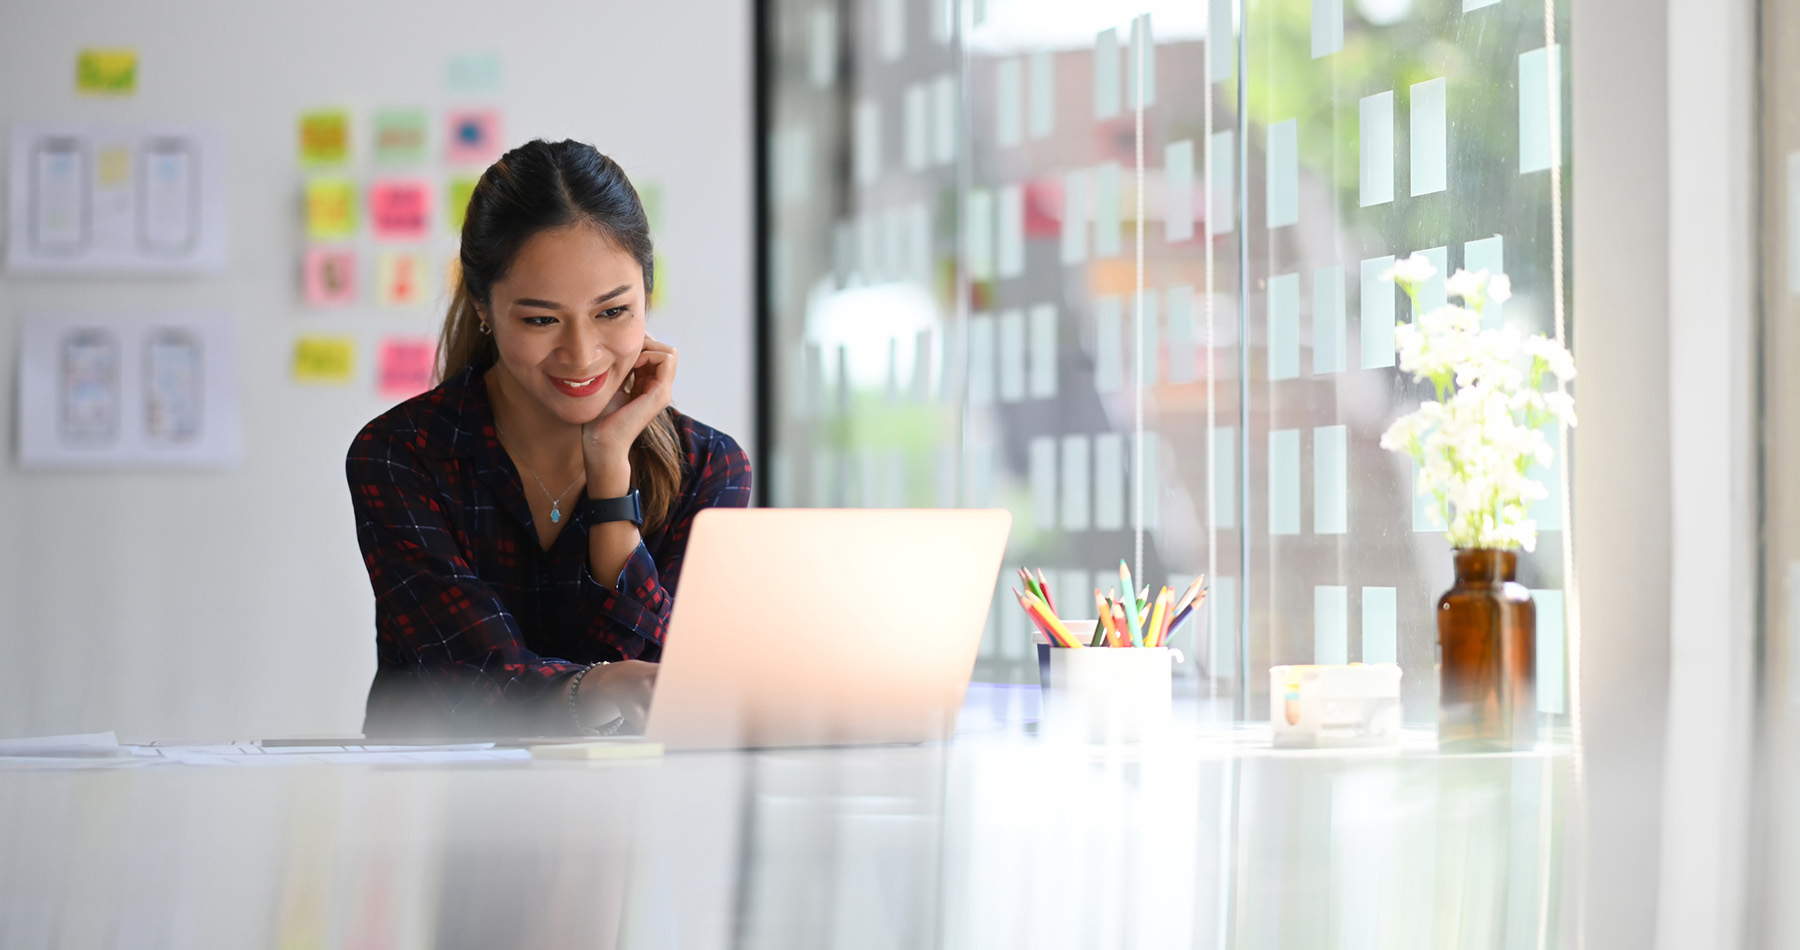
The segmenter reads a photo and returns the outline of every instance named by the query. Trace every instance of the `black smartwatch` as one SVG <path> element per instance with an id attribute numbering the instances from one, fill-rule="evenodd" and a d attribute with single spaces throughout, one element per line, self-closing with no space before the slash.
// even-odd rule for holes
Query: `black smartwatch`
<path id="1" fill-rule="evenodd" d="M 575 519 L 585 526 L 621 521 L 626 521 L 641 526 L 643 521 L 639 492 L 634 489 L 623 496 L 604 499 L 583 498 L 574 511 Z"/>

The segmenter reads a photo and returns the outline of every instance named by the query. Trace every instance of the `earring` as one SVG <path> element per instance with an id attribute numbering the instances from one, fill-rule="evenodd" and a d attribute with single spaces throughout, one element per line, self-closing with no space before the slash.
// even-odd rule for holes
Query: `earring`
<path id="1" fill-rule="evenodd" d="M 491 334 L 491 330 L 488 324 L 484 322 L 481 322 L 478 327 L 479 332 L 485 335 Z"/>

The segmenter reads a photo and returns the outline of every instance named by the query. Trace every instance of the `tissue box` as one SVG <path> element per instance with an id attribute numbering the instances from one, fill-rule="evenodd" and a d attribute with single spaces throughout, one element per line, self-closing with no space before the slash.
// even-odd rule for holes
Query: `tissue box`
<path id="1" fill-rule="evenodd" d="M 1395 664 L 1353 664 L 1345 665 L 1280 665 L 1270 668 L 1270 709 L 1274 746 L 1292 748 L 1380 746 L 1398 743 L 1401 720 L 1400 694 L 1401 668 Z"/>

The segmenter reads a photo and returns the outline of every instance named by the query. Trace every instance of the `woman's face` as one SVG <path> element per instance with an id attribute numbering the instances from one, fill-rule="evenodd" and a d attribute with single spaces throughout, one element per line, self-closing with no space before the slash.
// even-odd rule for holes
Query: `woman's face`
<path id="1" fill-rule="evenodd" d="M 600 416 L 633 368 L 642 350 L 645 334 L 645 299 L 642 270 L 635 259 L 590 225 L 580 224 L 538 233 L 522 246 L 504 278 L 492 285 L 486 316 L 499 354 L 498 365 L 513 384 L 510 392 L 539 402 L 552 416 L 572 424 L 585 424 Z"/>

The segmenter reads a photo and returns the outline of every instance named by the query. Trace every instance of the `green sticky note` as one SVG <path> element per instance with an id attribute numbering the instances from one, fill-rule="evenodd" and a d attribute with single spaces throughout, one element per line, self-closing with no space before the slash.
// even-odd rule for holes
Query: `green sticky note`
<path id="1" fill-rule="evenodd" d="M 348 160 L 350 115 L 343 108 L 305 112 L 299 119 L 299 157 L 303 163 L 317 165 L 338 164 Z"/>
<path id="2" fill-rule="evenodd" d="M 121 48 L 101 49 L 82 49 L 78 54 L 76 72 L 77 92 L 84 94 L 109 95 L 129 95 L 135 92 L 137 73 L 137 52 L 132 49 Z"/>
<path id="3" fill-rule="evenodd" d="M 395 109 L 378 111 L 374 117 L 374 153 L 376 162 L 386 164 L 414 164 L 422 162 L 426 155 L 428 120 L 426 112 L 421 109 Z"/>
<path id="4" fill-rule="evenodd" d="M 453 55 L 448 60 L 447 81 L 450 91 L 460 93 L 489 93 L 497 91 L 500 85 L 500 60 L 496 53 L 465 53 Z"/>
<path id="5" fill-rule="evenodd" d="M 447 189 L 444 218 L 450 230 L 455 233 L 461 233 L 468 204 L 478 181 L 476 177 L 457 177 L 450 180 L 447 185 Z"/>

